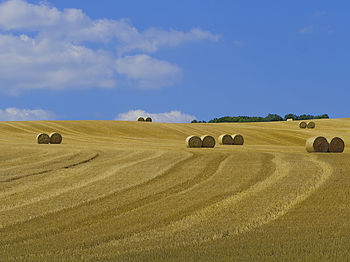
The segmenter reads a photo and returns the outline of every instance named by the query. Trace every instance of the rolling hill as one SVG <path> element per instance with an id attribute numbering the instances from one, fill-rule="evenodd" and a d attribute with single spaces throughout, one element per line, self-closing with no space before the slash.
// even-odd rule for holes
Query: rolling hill
<path id="1" fill-rule="evenodd" d="M 305 152 L 305 139 L 319 134 L 329 138 L 336 136 L 342 137 L 346 144 L 350 139 L 350 119 L 315 119 L 316 129 L 301 130 L 296 122 L 197 124 L 179 124 L 109 121 L 52 121 L 0 122 L 0 261 L 20 260 L 25 261 L 143 261 L 256 261 L 345 260 L 350 258 L 350 151 L 346 148 L 343 154 L 316 153 L 312 154 Z M 223 133 L 241 133 L 245 139 L 245 146 L 229 146 L 217 145 L 212 149 L 187 149 L 184 142 L 187 136 L 209 134 L 216 138 Z M 39 132 L 49 133 L 58 130 L 63 136 L 63 143 L 59 145 L 38 145 L 34 139 Z"/>

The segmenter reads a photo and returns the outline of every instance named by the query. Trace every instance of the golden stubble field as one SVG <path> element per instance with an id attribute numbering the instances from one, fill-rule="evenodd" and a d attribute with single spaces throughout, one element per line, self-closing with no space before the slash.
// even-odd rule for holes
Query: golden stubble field
<path id="1" fill-rule="evenodd" d="M 350 260 L 350 153 L 347 147 L 343 154 L 305 153 L 305 140 L 311 136 L 322 135 L 328 138 L 340 135 L 347 145 L 350 140 L 350 119 L 332 119 L 328 120 L 316 120 L 316 128 L 312 130 L 300 130 L 297 122 L 229 124 L 174 124 L 107 121 L 58 121 L 0 122 L 0 261 L 224 261 L 335 261 Z M 213 149 L 187 149 L 184 142 L 188 135 L 212 135 L 216 138 L 223 133 L 242 133 L 245 139 L 245 146 L 217 146 Z M 35 139 L 37 133 L 59 131 L 63 136 L 63 145 L 37 145 Z"/>

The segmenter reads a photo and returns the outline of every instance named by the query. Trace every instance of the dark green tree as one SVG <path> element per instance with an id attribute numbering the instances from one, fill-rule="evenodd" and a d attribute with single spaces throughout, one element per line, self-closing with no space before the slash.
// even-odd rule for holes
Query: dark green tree
<path id="1" fill-rule="evenodd" d="M 284 116 L 284 120 L 291 119 L 296 120 L 297 118 L 298 117 L 294 114 L 287 114 Z"/>
<path id="2" fill-rule="evenodd" d="M 265 121 L 283 121 L 283 118 L 280 116 L 276 114 L 269 114 L 265 117 Z"/>

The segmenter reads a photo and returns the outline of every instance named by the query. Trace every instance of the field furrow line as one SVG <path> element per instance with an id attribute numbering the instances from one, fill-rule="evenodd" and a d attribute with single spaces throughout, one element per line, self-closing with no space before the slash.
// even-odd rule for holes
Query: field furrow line
<path id="1" fill-rule="evenodd" d="M 324 162 L 317 160 L 317 158 L 312 155 L 309 159 L 315 164 L 320 167 L 322 171 L 319 175 L 315 176 L 314 179 L 308 181 L 302 186 L 300 190 L 296 190 L 294 197 L 284 202 L 279 202 L 278 204 L 267 209 L 265 213 L 258 217 L 249 220 L 244 223 L 238 227 L 233 233 L 238 234 L 253 230 L 255 228 L 260 227 L 273 221 L 283 216 L 290 210 L 297 205 L 303 202 L 309 197 L 321 186 L 331 177 L 333 169 L 332 166 Z"/>
<path id="2" fill-rule="evenodd" d="M 20 176 L 15 176 L 8 179 L 2 180 L 0 180 L 0 182 L 1 182 L 5 183 L 14 181 L 19 180 L 23 178 L 40 175 L 61 169 L 68 169 L 74 167 L 91 162 L 92 161 L 98 157 L 99 157 L 99 153 L 96 153 L 95 155 L 89 158 L 76 163 L 73 163 L 63 167 L 55 169 L 49 169 L 38 172 L 33 173 Z"/>
<path id="3" fill-rule="evenodd" d="M 157 158 L 166 153 L 164 152 L 157 152 L 157 153 L 147 158 L 126 163 L 126 164 L 111 168 L 106 172 L 95 176 L 87 180 L 82 180 L 71 185 L 63 188 L 55 189 L 52 191 L 47 192 L 43 192 L 40 196 L 28 199 L 21 203 L 17 203 L 10 206 L 4 206 L 0 209 L 0 213 L 3 212 L 19 208 L 45 200 L 56 197 L 62 194 L 75 190 L 79 190 L 79 188 L 87 186 L 91 184 L 107 178 L 113 175 L 120 170 L 134 165 Z M 65 172 L 69 172 L 70 169 L 62 168 Z M 1 215 L 0 218 L 1 220 Z"/>
<path id="4" fill-rule="evenodd" d="M 81 182 L 82 179 L 85 179 L 89 176 L 81 174 L 86 170 L 85 165 L 74 166 L 74 172 L 71 172 L 70 168 L 63 168 L 71 165 L 72 161 L 66 160 L 67 164 L 63 163 L 59 165 L 59 168 L 52 168 L 51 175 L 39 176 L 35 179 L 26 179 L 22 182 L 18 181 L 14 181 L 12 184 L 4 183 L 0 184 L 3 187 L 0 193 L 0 197 L 2 198 L 6 197 L 9 201 L 11 196 L 15 195 L 18 197 L 22 195 L 26 200 L 30 197 L 29 194 L 31 192 L 39 192 L 44 195 L 45 191 L 51 191 L 55 184 L 59 187 L 65 186 L 61 184 L 66 181 L 68 176 L 70 180 L 70 184 L 77 182 Z M 104 152 L 100 151 L 95 152 L 93 151 L 82 151 L 81 153 L 83 157 L 88 156 L 88 158 L 82 159 L 79 156 L 77 160 L 84 161 L 98 154 L 100 157 L 94 159 L 92 167 L 90 162 L 90 168 L 100 167 L 101 171 L 110 165 L 111 160 Z M 137 155 L 137 152 L 129 151 L 115 151 L 118 152 L 118 161 L 122 161 Z M 18 202 L 18 200 L 12 200 L 12 202 Z"/>
<path id="5" fill-rule="evenodd" d="M 150 180 L 118 192 L 118 198 L 127 198 L 129 194 L 135 194 L 135 190 L 140 190 L 140 194 L 136 201 L 131 201 L 125 205 L 109 209 L 108 211 L 99 215 L 99 216 L 117 218 L 124 215 L 129 212 L 133 212 L 142 207 L 144 207 L 150 204 L 155 204 L 159 201 L 170 197 L 177 194 L 180 194 L 206 181 L 216 174 L 228 157 L 228 155 L 223 155 L 218 163 L 207 169 L 209 170 L 205 175 L 201 174 L 194 176 L 196 177 L 181 180 L 180 172 L 176 170 L 179 166 L 183 167 L 186 163 L 191 165 L 192 161 L 199 158 L 199 156 L 194 154 L 191 158 L 177 163 L 172 166 L 162 174 Z M 170 177 L 177 178 L 181 181 L 177 181 L 173 184 L 168 182 Z M 92 215 L 91 220 L 96 220 L 98 224 L 102 222 L 97 220 Z M 211 163 L 207 163 L 208 167 Z"/>
<path id="6" fill-rule="evenodd" d="M 332 173 L 332 166 L 318 160 L 313 156 L 308 157 L 310 161 L 321 169 L 321 172 L 305 181 L 304 185 L 297 184 L 287 195 L 284 200 L 282 194 L 280 199 L 264 207 L 258 206 L 252 206 L 246 213 L 235 215 L 238 209 L 247 206 L 247 199 L 264 198 L 261 192 L 277 190 L 281 181 L 294 175 L 294 173 L 289 162 L 283 159 L 280 154 L 276 154 L 274 161 L 276 164 L 276 171 L 270 176 L 263 181 L 256 184 L 244 192 L 228 198 L 216 204 L 201 210 L 179 221 L 177 221 L 161 229 L 152 230 L 146 234 L 143 232 L 128 238 L 116 240 L 102 245 L 128 250 L 143 250 L 142 246 L 147 246 L 147 242 L 151 240 L 157 243 L 161 246 L 170 246 L 194 244 L 198 244 L 247 232 L 271 222 L 286 214 L 291 209 L 295 206 L 301 203 L 320 187 L 324 182 L 328 180 Z M 153 245 L 146 248 L 157 248 Z"/>
<path id="7" fill-rule="evenodd" d="M 22 125 L 19 123 L 14 124 L 9 122 L 3 122 L 1 123 L 15 129 L 16 130 L 20 130 L 25 132 L 26 133 L 32 133 L 38 130 L 36 130 L 36 129 L 30 126 L 21 127 L 23 124 Z"/>
<path id="8" fill-rule="evenodd" d="M 50 216 L 50 221 L 56 225 L 50 228 L 44 232 L 35 234 L 36 238 L 42 235 L 46 236 L 49 234 L 53 236 L 60 233 L 66 232 L 70 232 L 73 225 L 76 231 L 77 230 L 84 225 L 84 216 L 76 217 L 77 221 L 70 221 L 67 229 L 67 224 L 63 222 L 67 221 L 66 218 L 60 217 L 60 214 L 63 214 L 71 219 L 75 216 L 69 212 L 86 214 L 85 220 L 89 220 L 90 221 L 94 212 L 98 213 L 101 208 L 106 205 L 105 201 L 100 202 L 111 196 L 109 195 L 98 198 L 88 200 L 87 202 L 81 203 L 67 207 L 57 210 L 52 211 L 52 210 L 40 216 L 32 217 L 28 220 L 24 221 L 20 221 L 19 223 L 7 225 L 11 227 L 18 226 L 18 224 L 24 224 L 31 221 L 38 219 L 43 220 L 47 220 L 46 217 Z M 179 162 L 185 161 L 193 156 L 192 154 L 182 154 L 182 157 L 179 159 L 171 161 L 171 162 L 165 169 L 154 175 L 156 177 L 161 176 L 165 173 L 170 169 L 179 164 Z M 84 210 L 80 210 L 80 208 L 85 207 L 89 213 L 84 213 Z M 152 158 L 158 159 L 160 157 L 155 157 L 159 155 L 158 154 Z M 6 227 L 3 223 L 1 228 L 7 228 Z M 112 194 L 117 194 L 119 193 L 114 191 Z M 91 202 L 96 205 L 91 205 L 90 201 Z M 114 198 L 110 200 L 115 201 Z M 148 192 L 151 194 L 153 192 Z"/>
<path id="9" fill-rule="evenodd" d="M 182 191 L 181 189 L 186 190 L 195 184 L 200 183 L 212 176 L 216 173 L 220 171 L 223 164 L 228 158 L 228 154 L 219 154 L 218 156 L 219 162 L 215 161 L 217 164 L 212 166 L 210 162 L 206 164 L 211 167 L 209 172 L 205 175 L 199 174 L 204 177 L 193 177 L 189 183 L 184 183 L 171 187 L 171 183 L 167 185 L 169 188 L 162 186 L 161 182 L 168 182 L 169 176 L 177 177 L 178 172 L 183 172 L 183 168 L 174 172 L 178 168 L 184 166 L 184 162 L 191 166 L 193 161 L 201 159 L 201 155 L 192 154 L 188 157 L 178 162 L 175 162 L 168 167 L 168 169 L 158 175 L 153 179 L 144 183 L 123 191 L 124 194 L 135 194 L 135 189 L 140 189 L 146 186 L 149 187 L 155 188 L 155 184 L 158 183 L 158 187 L 161 191 L 157 193 L 148 192 L 149 196 L 130 203 L 127 205 L 111 209 L 106 212 L 94 216 L 94 211 L 89 203 L 84 203 L 90 210 L 90 214 L 85 221 L 82 219 L 69 223 L 69 228 L 63 227 L 58 227 L 57 222 L 55 229 L 36 234 L 25 240 L 36 239 L 42 236 L 49 236 L 54 237 L 58 235 L 67 234 L 71 234 L 71 228 L 74 228 L 74 232 L 89 232 L 93 235 L 93 228 L 99 228 L 101 224 L 109 224 L 108 220 L 112 218 L 117 220 L 117 217 L 122 216 L 126 213 L 135 211 L 139 208 L 146 206 L 151 203 L 153 203 Z M 57 217 L 58 213 L 64 212 L 70 210 L 60 210 L 59 212 L 51 215 Z M 119 198 L 123 198 L 127 199 L 128 195 L 119 194 Z M 98 208 L 102 205 L 96 203 Z M 114 237 L 112 236 L 107 238 L 110 239 Z M 75 207 L 69 208 L 74 210 Z M 145 191 L 149 191 L 147 187 Z M 105 204 L 105 200 L 101 204 Z"/>

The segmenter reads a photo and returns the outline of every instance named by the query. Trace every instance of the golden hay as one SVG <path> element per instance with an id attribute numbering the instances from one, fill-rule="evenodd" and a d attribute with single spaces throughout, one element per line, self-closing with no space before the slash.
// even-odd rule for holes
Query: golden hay
<path id="1" fill-rule="evenodd" d="M 39 145 L 40 144 L 48 144 L 50 143 L 50 139 L 49 135 L 48 135 L 44 133 L 41 133 L 37 135 L 36 139 Z"/>
<path id="2" fill-rule="evenodd" d="M 137 121 L 145 121 L 145 119 L 141 116 L 137 118 Z"/>
<path id="3" fill-rule="evenodd" d="M 294 119 L 290 118 L 285 121 L 294 121 L 292 120 Z"/>
<path id="4" fill-rule="evenodd" d="M 200 137 L 196 136 L 189 136 L 188 138 L 187 136 L 185 143 L 188 148 L 198 148 L 202 147 L 202 141 Z"/>
<path id="5" fill-rule="evenodd" d="M 315 123 L 311 121 L 307 123 L 307 128 L 315 128 Z"/>
<path id="6" fill-rule="evenodd" d="M 223 134 L 219 136 L 218 139 L 219 144 L 224 145 L 233 145 L 233 141 L 234 143 L 232 136 L 228 134 Z"/>
<path id="7" fill-rule="evenodd" d="M 340 138 L 338 137 L 334 137 L 329 144 L 329 152 L 336 153 L 342 153 L 344 151 L 345 145 L 344 141 Z"/>
<path id="8" fill-rule="evenodd" d="M 51 133 L 49 137 L 50 137 L 50 143 L 53 144 L 61 144 L 62 140 L 62 135 L 58 133 L 54 132 L 55 133 Z"/>
<path id="9" fill-rule="evenodd" d="M 307 123 L 303 121 L 299 123 L 299 127 L 302 128 L 306 128 L 307 127 Z"/>
<path id="10" fill-rule="evenodd" d="M 314 137 L 307 139 L 306 144 L 306 148 L 307 152 L 328 152 L 329 146 L 327 139 L 321 136 L 317 136 L 319 137 Z"/>
<path id="11" fill-rule="evenodd" d="M 242 135 L 238 134 L 234 134 L 233 136 L 232 134 L 233 141 L 233 145 L 243 145 L 244 143 L 244 139 Z"/>
<path id="12" fill-rule="evenodd" d="M 202 143 L 202 147 L 209 148 L 214 148 L 215 146 L 215 142 L 216 144 L 214 137 L 208 135 L 204 135 L 202 136 L 201 137 Z"/>
<path id="13" fill-rule="evenodd" d="M 148 117 L 144 120 L 147 122 L 152 122 L 152 118 L 150 117 Z"/>

